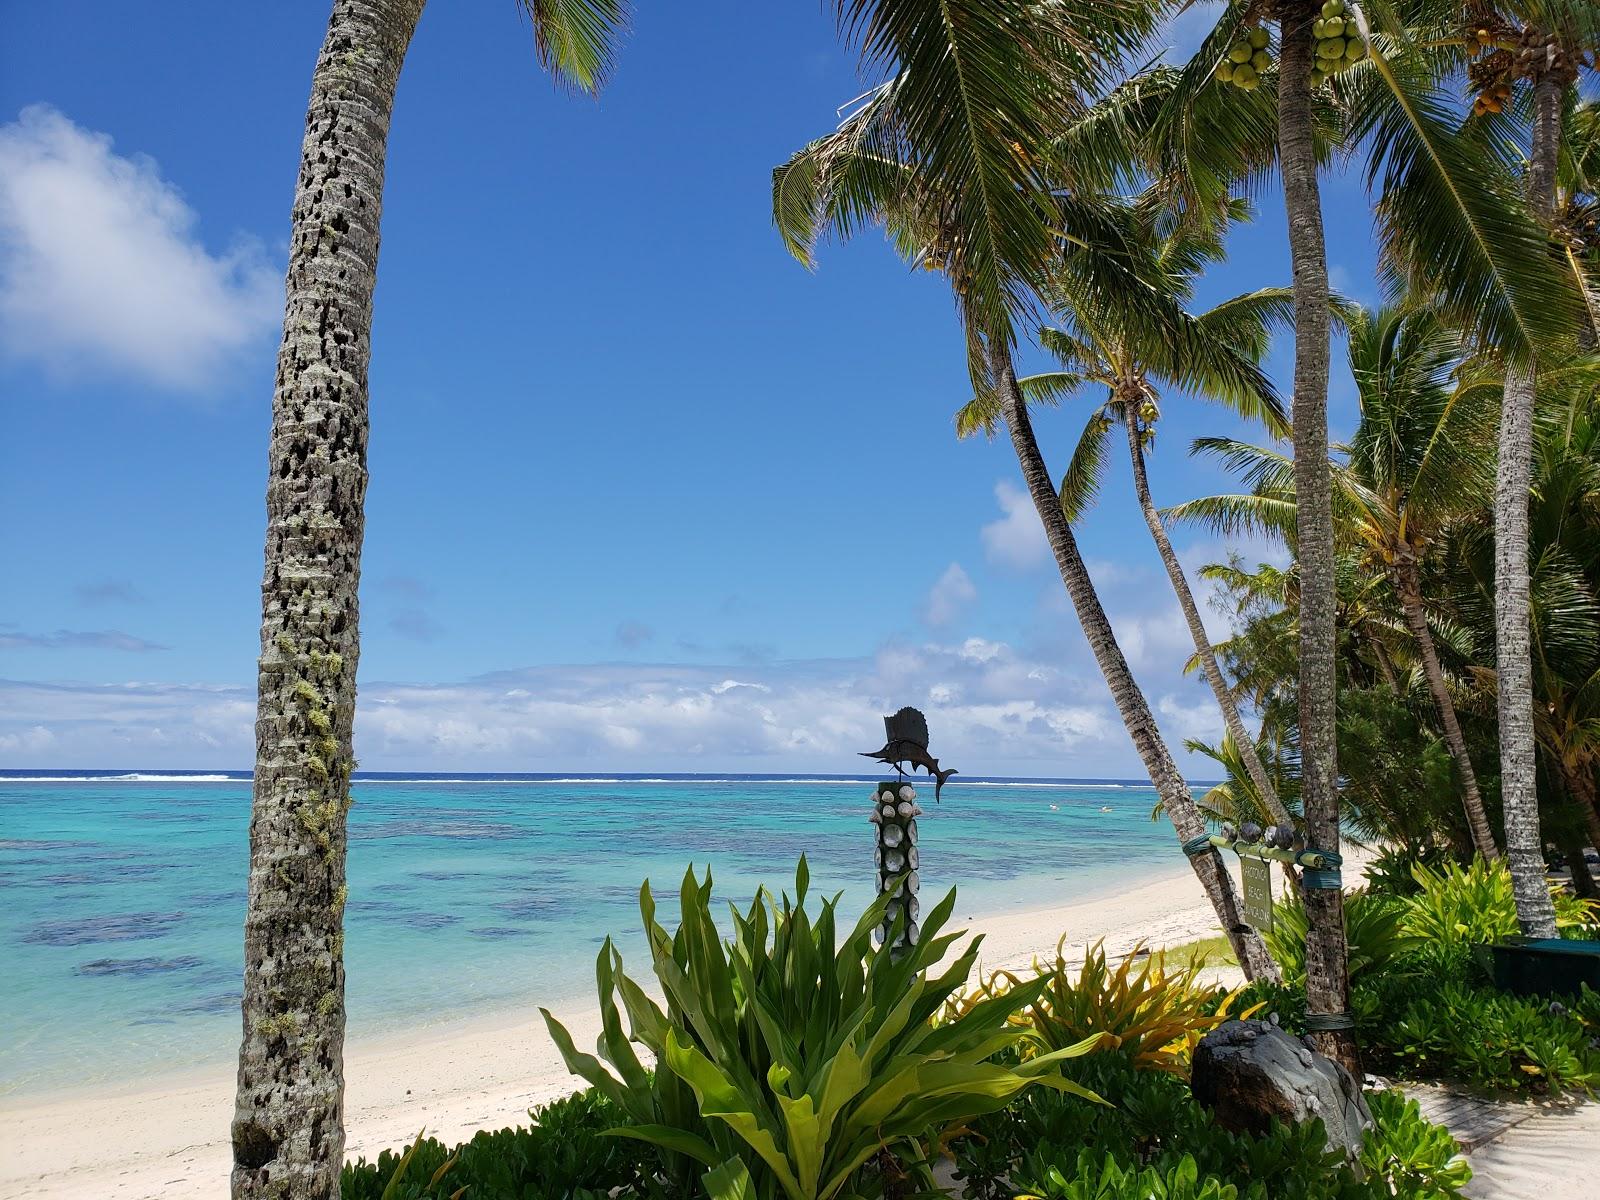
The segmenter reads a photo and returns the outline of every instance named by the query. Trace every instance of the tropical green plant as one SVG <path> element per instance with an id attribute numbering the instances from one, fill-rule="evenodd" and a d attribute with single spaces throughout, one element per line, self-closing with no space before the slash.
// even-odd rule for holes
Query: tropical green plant
<path id="1" fill-rule="evenodd" d="M 345 860 L 359 640 L 358 596 L 367 483 L 368 377 L 387 140 L 399 76 L 425 0 L 336 0 L 313 74 L 293 203 L 282 338 L 272 404 L 252 807 L 249 883 L 244 932 L 243 1027 L 233 1122 L 231 1193 L 237 1200 L 283 1195 L 330 1196 L 335 1190 L 344 1156 L 343 1103 Z M 594 90 L 607 72 L 626 0 L 523 0 L 540 63 L 581 89 Z"/>
<path id="2" fill-rule="evenodd" d="M 1422 1116 L 1418 1103 L 1395 1089 L 1381 1089 L 1365 1094 L 1375 1123 L 1364 1139 L 1358 1159 L 1368 1178 L 1386 1181 L 1393 1196 L 1407 1200 L 1432 1200 L 1436 1197 L 1456 1196 L 1471 1177 L 1471 1169 L 1461 1156 L 1456 1142 L 1448 1128 L 1430 1123 Z"/>
<path id="3" fill-rule="evenodd" d="M 1329 1148 L 1321 1121 L 1275 1126 L 1261 1137 L 1228 1133 L 1198 1104 L 1181 1075 L 1138 1071 L 1116 1056 L 1094 1055 L 1073 1062 L 1074 1073 L 1110 1102 L 1095 1106 L 1071 1096 L 1036 1091 L 1025 1094 L 1001 1112 L 981 1119 L 953 1147 L 957 1177 L 968 1200 L 1009 1200 L 1019 1190 L 1034 1196 L 1077 1194 L 1067 1189 L 1095 1187 L 1105 1175 L 1105 1160 L 1113 1160 L 1124 1177 L 1150 1168 L 1164 1180 L 1186 1159 L 1195 1164 L 1195 1185 L 1218 1184 L 1252 1200 L 1294 1197 L 1309 1200 L 1367 1200 L 1395 1196 L 1434 1200 L 1455 1195 L 1471 1175 L 1447 1130 L 1431 1125 L 1397 1093 L 1369 1093 L 1374 1119 L 1362 1142 L 1359 1171 L 1346 1161 L 1342 1151 Z"/>
<path id="4" fill-rule="evenodd" d="M 1600 1054 L 1580 1020 L 1546 1000 L 1513 996 L 1453 979 L 1419 972 L 1384 976 L 1355 993 L 1355 1015 L 1364 1042 L 1378 1058 L 1375 1064 L 1407 1076 L 1442 1079 L 1485 1089 L 1553 1093 L 1594 1091 L 1600 1087 Z"/>
<path id="5" fill-rule="evenodd" d="M 1018 1200 L 1238 1200 L 1238 1189 L 1213 1177 L 1201 1179 L 1194 1159 L 1185 1155 L 1170 1167 L 1123 1167 L 1115 1155 L 1085 1150 L 1080 1152 L 1077 1163 L 1068 1167 L 1071 1177 L 1059 1166 L 1051 1164 L 1018 1196 Z"/>
<path id="6" fill-rule="evenodd" d="M 433 1138 L 420 1138 L 401 1154 L 385 1150 L 371 1163 L 362 1158 L 343 1167 L 339 1196 L 344 1200 L 549 1200 L 600 1200 L 619 1191 L 632 1191 L 655 1164 L 648 1146 L 606 1135 L 606 1131 L 626 1122 L 626 1113 L 597 1092 L 587 1090 L 530 1110 L 530 1126 L 478 1132 L 468 1141 L 450 1149 Z"/>
<path id="7" fill-rule="evenodd" d="M 1507 864 L 1475 858 L 1468 866 L 1448 862 L 1436 869 L 1418 861 L 1411 870 L 1421 890 L 1404 900 L 1405 909 L 1403 924 L 1406 933 L 1438 946 L 1490 944 L 1517 935 L 1519 924 L 1512 878 Z M 1567 893 L 1559 885 L 1547 882 L 1558 929 L 1579 928 L 1596 921 L 1600 906 Z"/>
<path id="8" fill-rule="evenodd" d="M 1186 1073 L 1193 1047 L 1207 1031 L 1233 1017 L 1233 993 L 1200 982 L 1203 960 L 1170 963 L 1164 955 L 1150 954 L 1140 945 L 1112 968 L 1100 940 L 1086 948 L 1082 965 L 1075 972 L 1066 959 L 1064 935 L 1051 962 L 1035 960 L 1029 973 L 995 971 L 958 996 L 946 1010 L 953 1015 L 1007 994 L 1017 987 L 1044 983 L 1044 990 L 1011 1020 L 1031 1030 L 1035 1038 L 1024 1045 L 1024 1053 L 1046 1052 L 1091 1042 L 1097 1052 L 1115 1052 L 1138 1069 Z"/>
<path id="9" fill-rule="evenodd" d="M 1389 897 L 1358 891 L 1347 894 L 1344 911 L 1346 925 L 1347 957 L 1352 984 L 1365 972 L 1383 968 L 1400 955 L 1416 947 L 1422 938 L 1405 931 L 1406 905 Z M 1264 936 L 1282 971 L 1285 983 L 1303 985 L 1305 978 L 1305 950 L 1307 923 L 1304 905 L 1300 897 L 1289 891 L 1274 904 L 1273 926 Z"/>
<path id="10" fill-rule="evenodd" d="M 733 910 L 734 938 L 725 944 L 711 915 L 711 878 L 686 873 L 680 893 L 681 923 L 672 935 L 659 924 L 648 883 L 641 890 L 640 909 L 665 1009 L 623 972 L 620 955 L 608 939 L 596 963 L 601 1013 L 600 1060 L 577 1050 L 565 1028 L 546 1011 L 545 1021 L 569 1068 L 628 1114 L 631 1123 L 615 1131 L 667 1151 L 669 1174 L 685 1187 L 691 1163 L 705 1169 L 708 1192 L 792 1200 L 828 1200 L 844 1191 L 863 1164 L 883 1150 L 915 1160 L 917 1139 L 938 1128 L 992 1111 L 1032 1084 L 1088 1095 L 1060 1074 L 1060 1061 L 1088 1052 L 1096 1037 L 1005 1065 L 991 1059 L 1032 1036 L 1008 1020 L 1042 995 L 1045 981 L 1022 985 L 941 1021 L 933 1021 L 976 964 L 982 937 L 974 937 L 939 974 L 933 973 L 962 937 L 941 932 L 955 904 L 953 890 L 925 917 L 917 943 L 903 955 L 872 949 L 873 930 L 882 923 L 892 892 L 879 897 L 841 941 L 836 935 L 836 897 L 823 901 L 815 920 L 805 909 L 810 879 L 803 857 L 796 871 L 794 901 L 761 890 L 746 911 Z M 633 1043 L 656 1056 L 656 1072 L 646 1072 Z"/>

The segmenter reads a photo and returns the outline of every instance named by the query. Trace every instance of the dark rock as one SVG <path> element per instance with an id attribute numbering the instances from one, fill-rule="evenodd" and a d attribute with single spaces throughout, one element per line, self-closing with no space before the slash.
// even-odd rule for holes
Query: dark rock
<path id="1" fill-rule="evenodd" d="M 1218 1124 L 1233 1131 L 1258 1136 L 1267 1133 L 1274 1119 L 1293 1124 L 1319 1117 L 1324 1122 L 1329 1148 L 1341 1149 L 1353 1159 L 1372 1118 L 1358 1084 L 1342 1066 L 1312 1051 L 1303 1042 L 1267 1021 L 1231 1021 L 1213 1030 L 1199 1042 L 1192 1059 L 1192 1089 L 1197 1101 L 1213 1112 Z"/>

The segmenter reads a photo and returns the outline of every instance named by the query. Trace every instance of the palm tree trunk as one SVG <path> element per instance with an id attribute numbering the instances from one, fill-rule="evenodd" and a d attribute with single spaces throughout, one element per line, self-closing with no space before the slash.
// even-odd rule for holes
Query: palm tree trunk
<path id="1" fill-rule="evenodd" d="M 1136 494 L 1144 517 L 1186 620 L 1201 667 L 1251 780 L 1274 823 L 1294 827 L 1293 819 L 1279 797 L 1258 754 L 1255 740 L 1248 732 L 1241 718 L 1235 698 L 1224 680 L 1190 588 L 1151 495 L 1143 451 L 1139 436 L 1136 406 L 1124 402 L 1123 408 Z"/>
<path id="2" fill-rule="evenodd" d="M 1582 838 L 1574 834 L 1563 839 L 1559 847 L 1571 871 L 1573 892 L 1578 896 L 1585 899 L 1600 899 L 1600 889 L 1588 868 L 1583 849 Z"/>
<path id="3" fill-rule="evenodd" d="M 1483 804 L 1476 776 L 1426 619 L 1416 562 L 1408 547 L 1402 547 L 1395 564 L 1397 589 L 1406 621 L 1418 645 L 1424 672 L 1440 715 L 1446 741 L 1455 762 L 1463 790 L 1463 804 L 1475 848 L 1487 860 L 1496 860 L 1499 854 Z"/>
<path id="4" fill-rule="evenodd" d="M 285 318 L 273 402 L 259 673 L 243 1004 L 231 1183 L 234 1200 L 337 1200 L 344 1148 L 343 1103 L 345 851 L 359 639 L 357 595 L 364 524 L 370 336 L 387 139 L 397 80 L 425 0 L 336 0 L 313 80 L 292 218 Z"/>
<path id="5" fill-rule="evenodd" d="M 1280 50 L 1278 111 L 1279 152 L 1292 262 L 1295 354 L 1292 410 L 1298 558 L 1301 585 L 1299 631 L 1299 718 L 1302 758 L 1302 803 L 1309 842 L 1318 849 L 1340 850 L 1336 750 L 1336 610 L 1331 475 L 1328 458 L 1327 397 L 1329 370 L 1329 289 L 1311 109 L 1312 23 L 1320 13 L 1316 0 L 1279 0 Z M 1354 1028 L 1320 1028 L 1347 1021 L 1349 991 L 1342 891 L 1336 888 L 1307 888 L 1307 1000 L 1312 1039 L 1321 1052 L 1362 1078 Z"/>
<path id="6" fill-rule="evenodd" d="M 1572 761 L 1562 756 L 1560 760 L 1569 790 L 1583 815 L 1592 846 L 1600 851 L 1600 785 L 1596 782 L 1600 771 L 1595 763 L 1582 760 Z"/>
<path id="7" fill-rule="evenodd" d="M 1190 791 L 1161 738 L 1155 719 L 1124 658 L 1086 567 L 1035 438 L 1029 416 L 1006 349 L 993 345 L 990 351 L 995 383 L 1000 390 L 1007 427 L 1022 473 L 1080 623 L 1125 726 L 1176 831 L 1186 844 L 1204 836 L 1208 832 Z M 1208 847 L 1190 857 L 1190 862 L 1214 908 L 1247 979 L 1280 977 L 1259 933 L 1247 924 L 1232 880 L 1218 851 Z"/>
<path id="8" fill-rule="evenodd" d="M 1538 807 L 1530 619 L 1529 512 L 1536 364 L 1531 361 L 1514 366 L 1507 374 L 1499 436 L 1495 507 L 1495 598 L 1497 698 L 1505 843 L 1520 927 L 1527 936 L 1552 937 L 1556 931 L 1553 906 L 1547 889 Z M 1562 86 L 1553 74 L 1545 71 L 1535 85 L 1532 148 L 1529 171 L 1529 194 L 1535 214 L 1548 225 L 1555 202 L 1556 155 L 1560 137 Z"/>

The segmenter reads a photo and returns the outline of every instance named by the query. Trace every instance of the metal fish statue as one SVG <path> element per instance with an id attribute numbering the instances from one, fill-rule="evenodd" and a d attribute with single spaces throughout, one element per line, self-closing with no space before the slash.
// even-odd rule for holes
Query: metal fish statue
<path id="1" fill-rule="evenodd" d="M 935 800 L 940 803 L 940 791 L 949 777 L 958 773 L 956 769 L 941 769 L 939 763 L 928 751 L 928 732 L 925 716 L 915 708 L 907 707 L 884 719 L 887 742 L 875 752 L 862 752 L 861 756 L 885 763 L 904 773 L 906 764 L 924 770 L 936 779 Z"/>

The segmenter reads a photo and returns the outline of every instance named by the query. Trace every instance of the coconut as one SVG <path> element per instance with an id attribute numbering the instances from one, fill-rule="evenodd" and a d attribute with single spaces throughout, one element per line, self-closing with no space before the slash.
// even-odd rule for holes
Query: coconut
<path id="1" fill-rule="evenodd" d="M 1326 0 L 1322 7 L 1321 12 L 1325 18 L 1329 18 L 1341 15 L 1344 10 L 1344 5 L 1343 0 Z"/>
<path id="2" fill-rule="evenodd" d="M 1236 64 L 1244 64 L 1249 62 L 1253 52 L 1247 41 L 1241 41 L 1231 47 L 1228 57 Z"/>
<path id="3" fill-rule="evenodd" d="M 1258 82 L 1258 74 L 1252 65 L 1247 62 L 1239 65 L 1235 69 L 1233 79 L 1235 84 L 1248 90 Z"/>
<path id="4" fill-rule="evenodd" d="M 1325 74 L 1322 70 L 1313 68 L 1310 74 L 1309 80 L 1311 88 L 1317 88 L 1322 86 L 1326 78 Z"/>
<path id="5" fill-rule="evenodd" d="M 1264 49 L 1269 45 L 1270 35 L 1265 28 L 1258 26 L 1251 29 L 1247 36 L 1248 41 L 1252 48 L 1258 50 Z"/>
<path id="6" fill-rule="evenodd" d="M 1266 50 L 1259 50 L 1252 56 L 1251 65 L 1259 75 L 1270 68 L 1272 61 L 1271 55 Z"/>
<path id="7" fill-rule="evenodd" d="M 1359 40 L 1353 39 L 1347 42 L 1344 58 L 1350 62 L 1356 62 L 1366 58 L 1367 50 L 1365 44 Z"/>
<path id="8" fill-rule="evenodd" d="M 1225 60 L 1217 66 L 1215 74 L 1218 80 L 1225 83 L 1233 81 L 1235 66 L 1231 60 Z"/>

